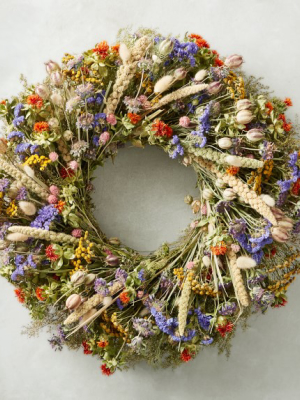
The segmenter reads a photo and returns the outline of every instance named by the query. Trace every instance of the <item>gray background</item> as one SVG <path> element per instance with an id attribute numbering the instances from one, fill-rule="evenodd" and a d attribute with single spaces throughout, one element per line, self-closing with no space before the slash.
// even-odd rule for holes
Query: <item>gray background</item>
<path id="1" fill-rule="evenodd" d="M 28 311 L 15 300 L 12 286 L 0 278 L 0 400 L 63 399 L 149 400 L 161 397 L 168 400 L 191 399 L 246 400 L 250 399 L 277 400 L 281 399 L 296 400 L 300 398 L 299 362 L 299 296 L 300 280 L 293 284 L 289 292 L 289 303 L 284 309 L 272 310 L 264 316 L 255 316 L 250 320 L 251 326 L 246 332 L 237 331 L 230 359 L 218 355 L 216 350 L 207 347 L 195 360 L 175 370 L 152 370 L 143 363 L 128 372 L 118 373 L 109 378 L 102 376 L 99 368 L 100 362 L 79 352 L 64 351 L 54 353 L 47 342 L 47 333 L 32 339 L 20 334 L 22 327 L 29 323 Z M 183 33 L 187 31 L 202 34 L 221 55 L 236 53 L 243 54 L 246 61 L 243 68 L 251 74 L 266 77 L 265 82 L 273 88 L 276 95 L 292 97 L 295 107 L 288 113 L 292 118 L 300 105 L 299 84 L 300 47 L 298 43 L 300 31 L 300 4 L 293 0 L 229 0 L 145 1 L 137 0 L 115 1 L 0 0 L 0 47 L 1 61 L 0 98 L 17 93 L 21 87 L 17 80 L 22 71 L 28 78 L 29 82 L 36 83 L 44 77 L 43 62 L 50 58 L 58 61 L 65 51 L 77 53 L 104 39 L 111 43 L 120 27 L 127 25 L 157 27 L 163 33 Z M 97 217 L 107 234 L 126 238 L 126 243 L 140 250 L 152 250 L 162 241 L 176 238 L 192 217 L 182 200 L 185 194 L 193 189 L 195 179 L 192 171 L 180 166 L 154 148 L 144 150 L 130 149 L 120 151 L 114 167 L 108 162 L 97 178 L 102 187 L 97 186 L 100 209 Z"/>

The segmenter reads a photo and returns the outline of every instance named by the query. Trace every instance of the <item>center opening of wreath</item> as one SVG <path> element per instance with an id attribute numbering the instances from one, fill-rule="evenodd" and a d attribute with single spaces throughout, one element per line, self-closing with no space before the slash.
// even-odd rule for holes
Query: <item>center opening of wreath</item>
<path id="1" fill-rule="evenodd" d="M 95 173 L 93 199 L 95 207 L 94 215 L 102 231 L 109 237 L 118 237 L 122 243 L 144 254 L 154 251 L 164 242 L 170 243 L 178 239 L 188 225 L 194 218 L 190 208 L 184 202 L 184 197 L 188 194 L 193 196 L 197 195 L 196 183 L 197 179 L 195 172 L 191 167 L 186 168 L 175 160 L 170 159 L 164 151 L 154 146 L 147 146 L 143 149 L 126 146 L 126 148 L 119 151 L 114 161 L 107 160 L 104 167 L 98 167 Z"/>

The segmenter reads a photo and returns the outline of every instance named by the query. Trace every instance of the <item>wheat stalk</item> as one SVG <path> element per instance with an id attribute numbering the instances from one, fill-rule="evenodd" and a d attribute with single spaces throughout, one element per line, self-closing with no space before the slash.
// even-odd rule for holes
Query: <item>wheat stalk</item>
<path id="1" fill-rule="evenodd" d="M 88 312 L 88 311 L 102 303 L 104 296 L 100 294 L 96 294 L 93 296 L 76 309 L 64 322 L 65 325 L 69 325 L 77 321 L 82 316 Z M 112 296 L 120 290 L 121 290 L 123 286 L 119 281 L 115 281 L 111 287 L 109 287 L 109 295 Z"/>
<path id="2" fill-rule="evenodd" d="M 108 114 L 114 113 L 121 98 L 123 94 L 128 87 L 130 82 L 134 76 L 136 71 L 138 61 L 141 59 L 150 43 L 150 37 L 144 36 L 138 40 L 137 40 L 131 52 L 131 56 L 127 62 L 122 64 L 118 69 L 116 78 L 115 82 L 113 86 L 113 90 L 107 100 L 106 106 L 105 113 Z"/>
<path id="3" fill-rule="evenodd" d="M 188 305 L 191 292 L 191 283 L 188 277 L 187 277 L 184 283 L 181 295 L 179 302 L 178 317 L 178 326 L 179 336 L 183 336 L 186 324 L 188 313 Z"/>
<path id="4" fill-rule="evenodd" d="M 7 229 L 11 232 L 20 233 L 29 237 L 33 237 L 39 239 L 53 242 L 58 243 L 63 243 L 76 244 L 80 241 L 78 239 L 70 235 L 62 233 L 58 233 L 53 231 L 43 230 L 45 229 L 34 228 L 26 226 L 12 226 Z"/>
<path id="5" fill-rule="evenodd" d="M 248 307 L 250 303 L 248 294 L 246 288 L 245 288 L 241 271 L 237 266 L 237 262 L 236 254 L 230 249 L 229 249 L 226 254 L 227 254 L 229 261 L 228 265 L 232 279 L 233 285 L 235 292 L 237 298 L 243 307 Z"/>
<path id="6" fill-rule="evenodd" d="M 29 190 L 35 193 L 36 195 L 45 200 L 49 197 L 49 193 L 32 179 L 29 176 L 22 172 L 16 167 L 12 164 L 6 161 L 1 157 L 0 158 L 0 169 L 4 171 L 6 173 L 11 176 L 16 180 L 22 183 L 22 186 L 24 186 Z"/>

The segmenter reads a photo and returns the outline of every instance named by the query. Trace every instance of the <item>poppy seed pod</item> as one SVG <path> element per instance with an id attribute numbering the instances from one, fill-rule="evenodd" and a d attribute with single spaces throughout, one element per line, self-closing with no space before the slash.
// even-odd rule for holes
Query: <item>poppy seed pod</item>
<path id="1" fill-rule="evenodd" d="M 52 72 L 50 76 L 51 81 L 56 87 L 57 85 L 57 87 L 62 85 L 63 81 L 63 77 L 62 73 L 58 70 L 53 72 Z"/>
<path id="2" fill-rule="evenodd" d="M 181 80 L 185 78 L 187 74 L 187 73 L 186 69 L 182 68 L 177 68 L 174 72 L 174 76 L 176 79 L 177 80 Z"/>
<path id="3" fill-rule="evenodd" d="M 46 85 L 42 84 L 38 84 L 35 89 L 36 94 L 38 94 L 41 98 L 45 100 L 49 98 L 50 92 L 49 88 Z"/>
<path id="4" fill-rule="evenodd" d="M 162 55 L 166 55 L 170 53 L 172 50 L 174 46 L 174 43 L 169 39 L 164 39 L 159 45 L 158 49 L 159 51 Z"/>
<path id="5" fill-rule="evenodd" d="M 237 110 L 239 111 L 243 110 L 248 109 L 252 106 L 252 102 L 250 100 L 246 99 L 242 99 L 237 101 L 236 106 Z"/>
<path id="6" fill-rule="evenodd" d="M 229 138 L 226 137 L 219 139 L 217 143 L 218 143 L 218 146 L 222 149 L 228 149 L 232 147 L 232 140 Z"/>
<path id="7" fill-rule="evenodd" d="M 75 272 L 71 277 L 71 282 L 74 284 L 79 285 L 83 283 L 85 279 L 86 273 L 82 271 L 79 270 Z"/>
<path id="8" fill-rule="evenodd" d="M 55 71 L 60 69 L 59 64 L 51 60 L 49 60 L 49 61 L 45 63 L 47 73 L 50 74 Z"/>
<path id="9" fill-rule="evenodd" d="M 90 285 L 95 281 L 96 277 L 96 275 L 92 273 L 91 273 L 87 275 L 86 275 L 84 280 L 84 284 L 86 285 Z"/>
<path id="10" fill-rule="evenodd" d="M 242 110 L 237 113 L 236 120 L 239 123 L 237 124 L 241 124 L 245 125 L 251 122 L 254 117 L 250 110 Z"/>
<path id="11" fill-rule="evenodd" d="M 209 200 L 211 200 L 214 196 L 214 194 L 211 189 L 206 188 L 204 189 L 202 194 L 204 199 Z"/>
<path id="12" fill-rule="evenodd" d="M 66 307 L 70 310 L 76 310 L 74 309 L 78 308 L 82 301 L 81 296 L 77 294 L 73 294 L 69 296 L 66 301 Z"/>
<path id="13" fill-rule="evenodd" d="M 254 143 L 263 139 L 264 138 L 264 134 L 262 130 L 254 128 L 247 132 L 246 136 L 249 141 Z"/>
<path id="14" fill-rule="evenodd" d="M 240 55 L 235 54 L 227 57 L 224 63 L 227 67 L 232 68 L 237 68 L 241 66 L 243 62 L 243 57 Z"/>
<path id="15" fill-rule="evenodd" d="M 113 255 L 108 255 L 105 260 L 107 265 L 114 266 L 118 266 L 119 264 L 119 258 L 117 256 Z"/>
<path id="16" fill-rule="evenodd" d="M 57 92 L 54 92 L 50 97 L 51 100 L 53 104 L 57 106 L 62 107 L 64 103 L 63 97 Z"/>
<path id="17" fill-rule="evenodd" d="M 236 195 L 232 188 L 228 188 L 224 190 L 223 195 L 224 200 L 229 201 L 234 200 L 236 197 Z"/>
<path id="18" fill-rule="evenodd" d="M 213 82 L 208 85 L 206 89 L 209 94 L 214 95 L 212 94 L 217 94 L 222 88 L 223 86 L 221 82 L 217 81 L 218 82 Z"/>
<path id="19" fill-rule="evenodd" d="M 223 188 L 226 187 L 226 183 L 222 180 L 223 179 L 217 178 L 215 184 L 216 182 L 216 186 L 219 188 Z"/>

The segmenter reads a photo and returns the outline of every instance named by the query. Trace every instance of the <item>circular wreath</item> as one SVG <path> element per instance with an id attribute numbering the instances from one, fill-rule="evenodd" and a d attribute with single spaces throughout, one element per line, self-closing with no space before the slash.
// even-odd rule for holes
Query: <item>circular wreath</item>
<path id="1" fill-rule="evenodd" d="M 29 85 L 23 77 L 24 89 L 17 97 L 1 101 L 0 109 L 6 132 L 0 143 L 1 237 L 2 275 L 16 286 L 15 293 L 19 301 L 28 307 L 35 322 L 28 329 L 31 334 L 46 324 L 56 329 L 49 341 L 53 348 L 61 350 L 63 344 L 73 348 L 83 347 L 84 353 L 100 356 L 102 373 L 108 375 L 143 358 L 153 365 L 167 366 L 189 361 L 205 346 L 216 345 L 226 350 L 237 324 L 255 311 L 286 305 L 286 289 L 299 271 L 296 261 L 299 253 L 295 236 L 300 231 L 299 208 L 300 173 L 295 129 L 284 114 L 292 100 L 272 97 L 258 79 L 244 76 L 240 68 L 244 60 L 238 55 L 232 55 L 223 60 L 200 35 L 190 34 L 183 38 L 165 37 L 151 30 L 142 29 L 136 33 L 121 31 L 116 45 L 110 46 L 104 41 L 80 55 L 65 54 L 60 65 L 52 61 L 46 63 L 47 76 L 43 84 Z M 128 141 L 139 148 L 148 145 L 160 146 L 171 158 L 196 170 L 199 198 L 185 197 L 196 217 L 182 238 L 173 244 L 164 244 L 152 254 L 145 256 L 125 246 L 116 238 L 107 238 L 95 221 L 91 196 L 94 171 Z"/>

